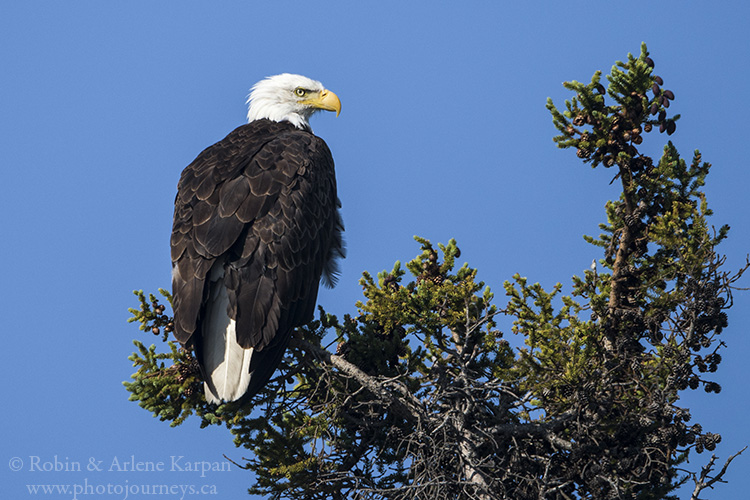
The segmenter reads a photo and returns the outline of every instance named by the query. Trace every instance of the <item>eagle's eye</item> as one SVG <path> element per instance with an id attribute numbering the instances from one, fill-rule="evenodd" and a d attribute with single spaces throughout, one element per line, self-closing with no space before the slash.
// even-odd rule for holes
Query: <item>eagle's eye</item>
<path id="1" fill-rule="evenodd" d="M 295 94 L 299 97 L 304 97 L 307 93 L 308 92 L 306 89 L 299 87 L 295 89 Z"/>

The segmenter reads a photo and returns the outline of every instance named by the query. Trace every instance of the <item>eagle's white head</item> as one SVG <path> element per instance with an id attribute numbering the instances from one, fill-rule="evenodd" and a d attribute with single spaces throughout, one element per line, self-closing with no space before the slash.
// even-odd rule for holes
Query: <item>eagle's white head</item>
<path id="1" fill-rule="evenodd" d="M 332 92 L 325 89 L 321 83 L 300 75 L 284 73 L 266 78 L 254 85 L 248 98 L 249 109 L 247 116 L 249 122 L 259 119 L 268 119 L 274 121 L 288 121 L 300 128 L 309 128 L 309 118 L 318 110 L 336 111 L 337 117 L 341 109 L 341 104 L 338 97 Z"/>

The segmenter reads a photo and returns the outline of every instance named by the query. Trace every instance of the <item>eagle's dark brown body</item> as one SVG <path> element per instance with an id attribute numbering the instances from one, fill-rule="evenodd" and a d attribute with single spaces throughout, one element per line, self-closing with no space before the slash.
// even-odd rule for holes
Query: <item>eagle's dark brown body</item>
<path id="1" fill-rule="evenodd" d="M 336 258 L 343 256 L 341 233 L 343 229 L 339 214 L 333 158 L 325 142 L 308 131 L 300 129 L 289 123 L 261 119 L 239 127 L 221 141 L 203 151 L 183 172 L 178 185 L 171 242 L 171 255 L 173 263 L 173 300 L 176 338 L 188 348 L 194 348 L 207 381 L 207 398 L 210 390 L 217 401 L 228 399 L 212 376 L 212 357 L 218 356 L 227 328 L 231 323 L 238 344 L 245 349 L 253 349 L 249 363 L 249 384 L 243 395 L 247 398 L 261 389 L 276 368 L 287 345 L 293 328 L 312 320 L 321 276 L 330 285 L 335 278 Z"/>

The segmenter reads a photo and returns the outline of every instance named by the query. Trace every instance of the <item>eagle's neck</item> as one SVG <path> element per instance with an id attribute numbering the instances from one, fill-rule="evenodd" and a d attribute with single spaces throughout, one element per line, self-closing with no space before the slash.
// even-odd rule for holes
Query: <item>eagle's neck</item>
<path id="1" fill-rule="evenodd" d="M 287 121 L 293 124 L 297 128 L 310 131 L 309 119 L 316 110 L 309 108 L 302 108 L 294 103 L 286 103 L 280 102 L 272 96 L 259 96 L 253 95 L 250 101 L 247 117 L 249 122 L 261 119 L 266 119 L 278 122 Z"/>

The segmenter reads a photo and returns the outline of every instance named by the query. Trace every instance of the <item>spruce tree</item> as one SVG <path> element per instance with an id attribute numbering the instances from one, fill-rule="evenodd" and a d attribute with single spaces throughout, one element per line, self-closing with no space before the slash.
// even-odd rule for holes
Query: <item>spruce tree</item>
<path id="1" fill-rule="evenodd" d="M 275 376 L 247 408 L 208 405 L 203 397 L 199 371 L 193 355 L 167 339 L 172 321 L 156 297 L 137 292 L 141 307 L 130 311 L 143 330 L 160 336 L 167 346 L 166 353 L 135 340 L 138 350 L 130 358 L 138 369 L 126 386 L 135 402 L 174 426 L 195 413 L 203 425 L 227 425 L 237 444 L 252 453 L 244 467 L 255 472 L 256 481 L 249 491 L 273 498 L 363 498 L 654 499 L 673 498 L 674 489 L 689 481 L 695 483 L 693 499 L 720 480 L 736 453 L 716 472 L 714 455 L 701 470 L 687 471 L 687 457 L 715 450 L 722 436 L 704 429 L 679 402 L 682 391 L 702 389 L 711 396 L 722 389 L 711 377 L 721 364 L 722 335 L 736 282 L 749 265 L 733 273 L 725 271 L 717 246 L 728 236 L 728 226 L 714 227 L 703 188 L 710 167 L 696 150 L 688 163 L 668 141 L 657 160 L 644 153 L 641 144 L 675 133 L 679 117 L 668 112 L 675 93 L 665 89 L 644 44 L 639 55 L 615 64 L 604 84 L 598 71 L 587 85 L 574 81 L 563 84 L 574 94 L 562 111 L 549 99 L 547 105 L 559 134 L 553 139 L 560 148 L 573 148 L 584 163 L 610 171 L 622 194 L 606 204 L 601 234 L 584 238 L 601 249 L 601 259 L 582 275 L 573 277 L 570 295 L 563 295 L 560 283 L 550 291 L 517 274 L 504 284 L 505 299 L 501 305 L 469 264 L 456 265 L 461 252 L 453 239 L 443 246 L 417 237 L 421 252 L 411 261 L 375 275 L 365 272 L 361 280 L 364 298 L 356 303 L 357 313 L 339 318 L 320 309 L 318 319 L 298 330 Z M 513 349 L 506 338 L 523 338 L 523 348 Z M 500 331 L 500 320 L 509 319 L 510 331 Z"/>

